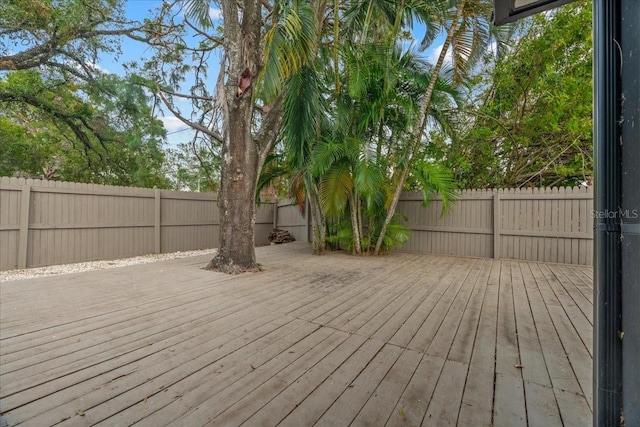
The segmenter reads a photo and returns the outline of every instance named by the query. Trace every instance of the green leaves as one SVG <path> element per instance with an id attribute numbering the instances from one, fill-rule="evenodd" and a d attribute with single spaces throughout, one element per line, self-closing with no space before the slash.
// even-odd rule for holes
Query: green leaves
<path id="1" fill-rule="evenodd" d="M 322 97 L 322 87 L 315 69 L 306 64 L 298 71 L 289 76 L 285 83 L 286 87 L 283 112 L 283 125 L 282 138 L 289 155 L 291 163 L 297 168 L 301 169 L 307 164 L 312 145 L 318 140 L 323 117 L 326 113 L 326 106 Z"/>
<path id="2" fill-rule="evenodd" d="M 436 194 L 440 195 L 442 199 L 442 205 L 441 216 L 445 215 L 459 197 L 457 191 L 457 184 L 453 176 L 452 172 L 441 165 L 424 161 L 417 161 L 412 164 L 412 176 L 417 184 L 419 190 L 422 192 L 425 205 L 429 203 Z"/>
<path id="3" fill-rule="evenodd" d="M 468 112 L 470 116 L 460 134 L 445 150 L 449 157 L 448 162 L 466 188 L 572 185 L 577 185 L 592 174 L 592 120 L 591 6 L 585 0 L 557 9 L 553 14 L 536 16 L 519 28 L 519 36 L 510 50 L 488 63 L 475 90 L 474 104 L 478 106 Z"/>
<path id="4" fill-rule="evenodd" d="M 11 139 L 3 140 L 3 152 L 8 153 L 9 162 L 3 161 L 0 167 L 0 174 L 96 183 L 165 187 L 167 183 L 162 170 L 164 159 L 162 148 L 165 132 L 161 123 L 152 116 L 151 108 L 147 104 L 147 97 L 142 88 L 112 75 L 107 75 L 85 84 L 75 83 L 43 75 L 37 70 L 9 72 L 0 82 L 0 105 L 4 113 L 0 133 L 12 135 Z"/>
<path id="5" fill-rule="evenodd" d="M 280 19 L 266 31 L 262 42 L 264 46 L 263 55 L 264 66 L 259 76 L 260 88 L 259 92 L 267 104 L 276 97 L 289 77 L 301 71 L 302 67 L 309 63 L 314 53 L 314 47 L 317 35 L 316 31 L 317 25 L 310 3 L 300 0 L 294 0 L 280 11 Z"/>
<path id="6" fill-rule="evenodd" d="M 353 182 L 349 165 L 346 161 L 332 167 L 321 177 L 319 190 L 319 194 L 322 205 L 322 209 L 324 214 L 329 217 L 338 217 L 344 214 L 350 194 L 353 189 Z"/>

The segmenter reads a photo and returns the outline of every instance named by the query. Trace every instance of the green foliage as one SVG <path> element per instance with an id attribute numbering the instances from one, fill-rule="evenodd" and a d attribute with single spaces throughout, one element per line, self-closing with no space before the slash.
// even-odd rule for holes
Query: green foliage
<path id="1" fill-rule="evenodd" d="M 388 227 L 384 237 L 383 243 L 382 250 L 386 251 L 392 249 L 393 247 L 397 247 L 401 246 L 409 240 L 411 232 L 409 228 L 403 225 L 398 222 L 398 217 L 396 216 L 391 222 Z M 407 222 L 407 218 L 403 216 L 402 219 Z"/>
<path id="2" fill-rule="evenodd" d="M 92 81 L 90 85 L 45 77 L 40 70 L 8 72 L 0 81 L 0 104 L 4 113 L 0 121 L 3 153 L 7 153 L 0 164 L 0 173 L 4 175 L 123 185 L 167 187 L 168 183 L 163 173 L 164 154 L 162 148 L 165 132 L 161 122 L 153 117 L 145 95 L 141 89 L 113 76 L 106 75 Z"/>
<path id="3" fill-rule="evenodd" d="M 456 192 L 457 184 L 450 169 L 448 169 L 442 165 L 421 160 L 413 163 L 411 177 L 408 183 L 410 189 L 412 184 L 423 193 L 424 205 L 427 205 L 435 195 L 440 195 L 442 199 L 442 207 L 441 216 L 445 215 L 451 208 L 454 202 L 459 199 L 459 194 Z"/>
<path id="4" fill-rule="evenodd" d="M 62 75 L 73 76 L 85 81 L 96 74 L 95 63 L 100 52 L 119 53 L 120 45 L 118 41 L 119 37 L 128 37 L 142 41 L 149 41 L 153 38 L 162 37 L 160 33 L 150 34 L 145 23 L 133 22 L 124 17 L 122 0 L 8 0 L 0 3 L 0 28 L 3 37 L 0 46 L 0 70 L 23 70 L 45 67 Z"/>
<path id="5" fill-rule="evenodd" d="M 174 189 L 181 190 L 203 192 L 214 192 L 218 189 L 220 180 L 219 173 L 219 156 L 202 145 L 198 145 L 193 142 L 189 144 L 178 144 L 177 148 L 170 148 L 165 150 L 165 175 L 170 179 L 170 187 Z"/>
<path id="6" fill-rule="evenodd" d="M 353 252 L 354 248 L 354 237 L 352 223 L 345 217 L 338 221 L 328 235 L 327 240 L 333 249 L 342 249 L 349 252 Z M 399 223 L 399 220 L 407 221 L 406 216 L 396 216 L 389 225 L 383 241 L 383 251 L 391 250 L 395 247 L 399 247 L 406 243 L 410 238 L 411 234 L 411 230 L 407 227 Z M 376 242 L 371 240 L 371 235 L 366 235 L 361 238 L 361 248 L 371 248 Z M 369 251 L 364 252 L 369 254 Z"/>
<path id="7" fill-rule="evenodd" d="M 144 42 L 164 37 L 162 33 L 151 35 L 146 24 L 126 20 L 120 0 L 25 0 L 1 2 L 0 7 L 0 29 L 3 35 L 0 48 L 0 99 L 0 127 L 2 151 L 7 153 L 0 162 L 0 174 L 107 184 L 166 187 L 169 183 L 164 174 L 164 154 L 162 146 L 166 134 L 161 122 L 154 117 L 147 94 L 130 79 L 106 74 L 95 65 L 100 53 L 119 54 L 120 37 L 128 37 Z"/>
<path id="8" fill-rule="evenodd" d="M 289 2 L 282 2 L 277 6 L 282 7 L 280 18 L 266 31 L 263 42 L 264 46 L 263 54 L 265 66 L 261 72 L 260 79 L 261 87 L 260 94 L 267 103 L 271 102 L 281 91 L 284 84 L 290 76 L 294 76 L 294 80 L 314 75 L 303 72 L 302 68 L 308 65 L 313 50 L 313 46 L 316 40 L 316 20 L 310 3 L 299 0 L 293 0 Z"/>
<path id="9" fill-rule="evenodd" d="M 481 74 L 474 92 L 474 108 L 468 111 L 468 118 L 460 128 L 459 136 L 450 141 L 440 140 L 440 149 L 462 186 L 469 188 L 576 185 L 592 176 L 592 65 L 591 6 L 589 1 L 580 1 L 558 9 L 552 14 L 535 16 L 516 33 L 513 48 L 495 61 Z"/>

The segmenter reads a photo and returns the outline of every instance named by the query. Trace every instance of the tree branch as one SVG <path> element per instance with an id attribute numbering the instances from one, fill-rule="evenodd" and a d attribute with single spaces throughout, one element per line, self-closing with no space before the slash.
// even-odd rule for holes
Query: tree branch
<path id="1" fill-rule="evenodd" d="M 265 158 L 272 149 L 278 137 L 283 118 L 282 111 L 282 107 L 284 91 L 281 91 L 275 100 L 270 104 L 268 111 L 263 119 L 259 130 L 254 138 L 259 150 L 259 154 L 261 158 Z"/>
<path id="2" fill-rule="evenodd" d="M 163 102 L 169 111 L 177 118 L 185 124 L 190 127 L 197 130 L 202 132 L 214 139 L 222 143 L 224 138 L 218 133 L 206 127 L 199 123 L 189 120 L 179 113 L 167 99 L 163 94 L 158 84 L 156 88 L 156 93 Z"/>
<path id="3" fill-rule="evenodd" d="M 187 20 L 185 19 L 186 24 L 194 31 L 198 34 L 202 36 L 211 41 L 212 41 L 221 46 L 224 44 L 224 40 L 221 38 L 213 36 L 204 31 L 203 31 L 192 24 Z"/>

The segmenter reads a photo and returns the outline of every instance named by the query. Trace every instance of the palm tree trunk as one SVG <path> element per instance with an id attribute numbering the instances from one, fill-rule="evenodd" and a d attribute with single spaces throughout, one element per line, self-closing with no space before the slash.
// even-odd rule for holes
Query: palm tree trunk
<path id="1" fill-rule="evenodd" d="M 305 177 L 305 186 L 307 190 L 307 196 L 309 199 L 309 214 L 311 215 L 312 223 L 312 245 L 314 254 L 319 255 L 323 253 L 325 249 L 326 239 L 326 223 L 320 207 L 320 203 L 316 189 L 315 183 L 311 177 Z"/>
<path id="2" fill-rule="evenodd" d="M 362 241 L 364 240 L 363 223 L 362 204 L 362 200 L 358 197 L 356 197 L 357 213 L 358 225 L 358 229 L 361 242 Z M 368 252 L 368 248 L 369 244 L 367 244 L 367 247 L 361 248 L 362 253 L 364 253 Z"/>
<path id="3" fill-rule="evenodd" d="M 438 77 L 443 65 L 448 50 L 458 30 L 466 0 L 460 0 L 458 4 L 455 17 L 452 23 L 435 66 L 433 70 L 429 85 L 424 95 L 420 110 L 415 123 L 411 140 L 409 142 L 409 148 L 405 165 L 400 172 L 391 204 L 377 240 L 374 255 L 378 255 L 381 249 L 387 229 L 394 216 L 400 196 L 406 182 L 408 175 L 410 162 L 419 149 L 422 135 L 427 123 L 427 115 L 431 105 L 432 97 Z"/>
<path id="4" fill-rule="evenodd" d="M 359 255 L 362 253 L 361 246 L 358 218 L 358 208 L 356 205 L 356 197 L 352 191 L 349 198 L 351 218 L 353 237 L 353 253 Z"/>

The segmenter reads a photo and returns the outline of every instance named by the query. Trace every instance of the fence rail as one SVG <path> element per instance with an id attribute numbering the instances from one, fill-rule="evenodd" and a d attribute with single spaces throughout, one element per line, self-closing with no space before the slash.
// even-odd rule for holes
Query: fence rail
<path id="1" fill-rule="evenodd" d="M 212 193 L 193 193 L 11 178 L 2 177 L 0 181 L 0 270 L 116 258 L 156 253 L 209 248 L 217 244 L 219 233 L 218 209 L 215 197 Z M 412 238 L 398 250 L 411 252 L 484 257 L 507 258 L 560 263 L 591 264 L 593 247 L 593 192 L 591 188 L 554 188 L 550 189 L 500 190 L 464 190 L 448 215 L 440 216 L 442 201 L 438 196 L 425 208 L 420 193 L 404 193 L 396 211 L 408 217 L 405 223 L 412 231 Z M 299 240 L 308 241 L 310 224 L 307 206 L 303 213 L 294 201 L 262 202 L 258 209 L 256 219 L 256 244 L 265 244 L 272 227 L 288 230 Z"/>
<path id="2" fill-rule="evenodd" d="M 412 231 L 412 238 L 399 250 L 413 252 L 496 258 L 507 258 L 534 261 L 591 265 L 593 260 L 593 188 L 566 187 L 554 188 L 536 189 L 464 190 L 448 214 L 441 216 L 442 201 L 438 196 L 426 207 L 422 207 L 422 196 L 418 193 L 405 193 L 398 204 L 397 212 L 409 218 L 405 223 Z"/>

